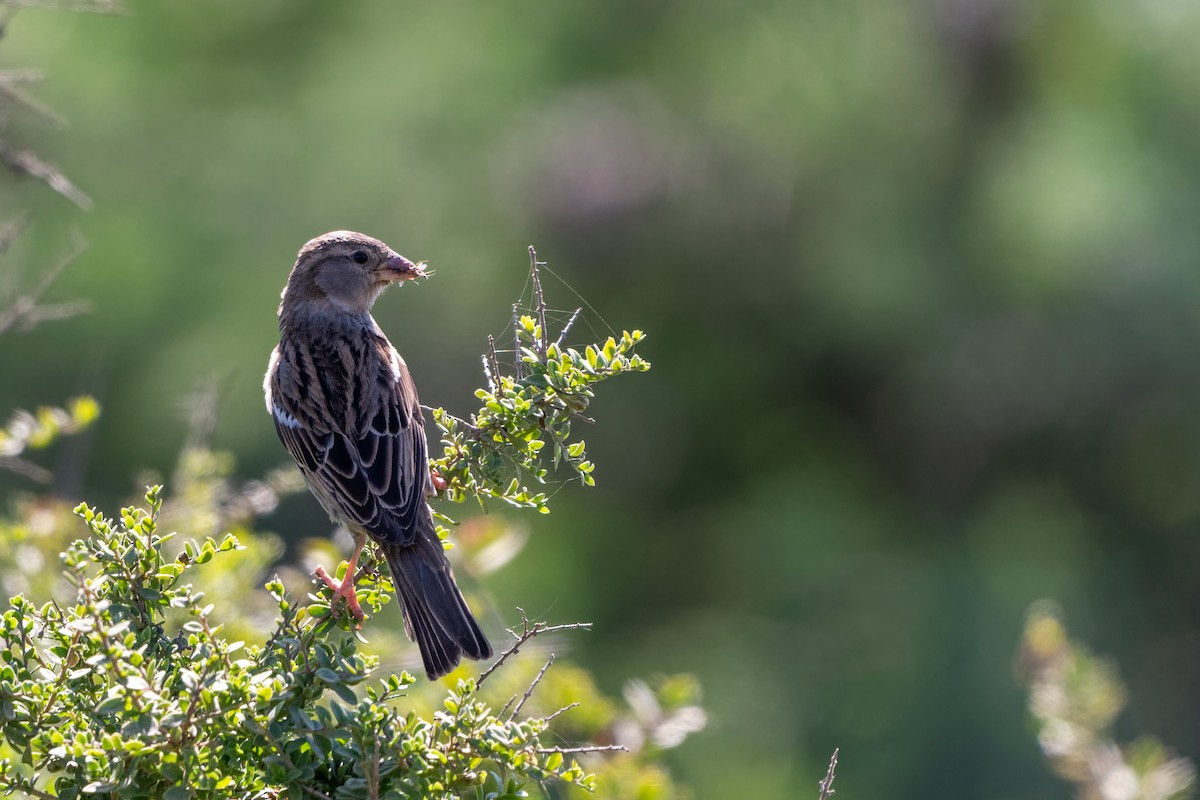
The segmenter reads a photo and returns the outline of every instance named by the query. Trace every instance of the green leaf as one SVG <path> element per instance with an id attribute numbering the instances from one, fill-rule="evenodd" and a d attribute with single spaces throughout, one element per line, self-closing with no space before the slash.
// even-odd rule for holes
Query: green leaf
<path id="1" fill-rule="evenodd" d="M 114 791 L 118 785 L 106 782 L 95 781 L 84 786 L 81 791 L 86 794 Z M 167 798 L 167 800 L 176 800 L 173 798 Z"/>
<path id="2" fill-rule="evenodd" d="M 353 688 L 343 683 L 334 683 L 329 686 L 334 693 L 346 703 L 350 705 L 354 705 L 359 701 Z"/>

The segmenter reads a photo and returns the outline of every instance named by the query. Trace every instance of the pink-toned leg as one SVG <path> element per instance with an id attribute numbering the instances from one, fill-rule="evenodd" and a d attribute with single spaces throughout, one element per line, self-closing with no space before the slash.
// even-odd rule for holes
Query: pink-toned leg
<path id="1" fill-rule="evenodd" d="M 435 470 L 431 470 L 430 476 L 431 478 L 431 483 L 435 491 L 439 493 L 446 490 L 448 487 L 448 482 Z"/>
<path id="2" fill-rule="evenodd" d="M 317 566 L 314 571 L 315 576 L 322 580 L 333 592 L 331 607 L 336 617 L 338 612 L 337 603 L 339 598 L 344 600 L 350 613 L 355 620 L 359 628 L 365 616 L 357 599 L 355 588 L 355 580 L 357 568 L 357 561 L 363 545 L 359 544 L 355 549 L 348 563 L 344 579 L 339 583 L 330 576 L 322 566 Z"/>

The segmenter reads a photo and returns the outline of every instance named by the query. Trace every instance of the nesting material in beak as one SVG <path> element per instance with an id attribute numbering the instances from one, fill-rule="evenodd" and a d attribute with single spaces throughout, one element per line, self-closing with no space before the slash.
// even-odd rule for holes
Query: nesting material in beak
<path id="1" fill-rule="evenodd" d="M 393 281 L 404 281 L 427 277 L 424 262 L 414 263 L 399 254 L 394 253 L 384 261 L 381 276 L 384 280 Z"/>

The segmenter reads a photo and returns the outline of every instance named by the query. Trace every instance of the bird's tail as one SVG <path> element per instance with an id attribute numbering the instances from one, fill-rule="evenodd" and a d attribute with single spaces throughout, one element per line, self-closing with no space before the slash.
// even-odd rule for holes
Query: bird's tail
<path id="1" fill-rule="evenodd" d="M 491 657 L 492 649 L 473 615 L 456 583 L 440 541 L 434 535 L 431 542 L 419 535 L 411 545 L 382 545 L 402 607 L 408 638 L 418 644 L 428 678 L 434 680 L 452 671 L 463 657 L 479 660 Z"/>

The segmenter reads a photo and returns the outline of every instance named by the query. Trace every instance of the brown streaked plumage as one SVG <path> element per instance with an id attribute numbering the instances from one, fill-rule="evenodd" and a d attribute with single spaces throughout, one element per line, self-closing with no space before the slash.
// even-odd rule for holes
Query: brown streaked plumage
<path id="1" fill-rule="evenodd" d="M 401 602 L 407 635 L 418 643 L 427 675 L 433 679 L 449 673 L 464 656 L 474 659 L 490 658 L 492 650 L 457 586 L 434 525 L 426 495 L 432 487 L 422 415 L 414 384 L 403 360 L 369 313 L 372 305 L 388 284 L 426 276 L 422 267 L 402 257 L 380 241 L 356 232 L 336 231 L 310 240 L 300 251 L 285 286 L 279 308 L 280 344 L 273 350 L 264 382 L 265 401 L 282 443 L 295 460 L 311 490 L 332 519 L 347 526 L 356 543 L 345 578 L 339 585 L 319 566 L 315 573 L 344 601 L 359 622 L 363 616 L 353 588 L 357 559 L 368 538 L 374 541 L 387 560 Z"/>

